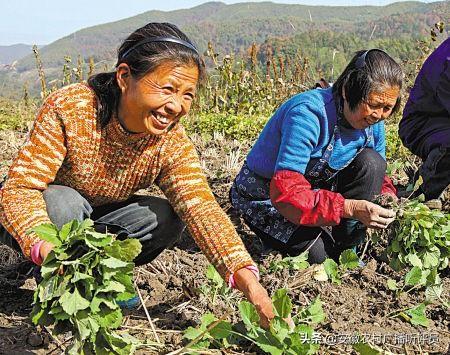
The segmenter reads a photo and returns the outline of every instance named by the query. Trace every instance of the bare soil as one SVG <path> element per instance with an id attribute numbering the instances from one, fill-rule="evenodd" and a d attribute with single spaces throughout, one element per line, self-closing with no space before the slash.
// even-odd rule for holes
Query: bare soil
<path id="1" fill-rule="evenodd" d="M 326 314 L 326 320 L 315 329 L 321 338 L 320 354 L 353 354 L 350 335 L 365 334 L 368 340 L 388 353 L 401 354 L 448 354 L 450 339 L 448 311 L 441 304 L 428 304 L 427 315 L 431 321 L 428 328 L 414 326 L 395 315 L 398 311 L 413 307 L 424 300 L 424 291 L 419 290 L 397 296 L 386 287 L 387 278 L 401 279 L 401 275 L 392 271 L 379 255 L 380 251 L 370 247 L 363 259 L 367 266 L 345 274 L 341 285 L 317 281 L 313 278 L 314 268 L 298 271 L 282 270 L 273 274 L 263 273 L 261 282 L 271 292 L 286 286 L 296 307 L 305 307 L 319 294 Z M 156 341 L 150 325 L 151 319 L 162 346 L 138 350 L 138 354 L 165 354 L 183 347 L 187 343 L 182 339 L 183 330 L 190 326 L 198 325 L 200 317 L 207 312 L 212 312 L 218 317 L 225 315 L 228 320 L 238 321 L 237 305 L 242 297 L 236 290 L 225 296 L 218 296 L 213 303 L 212 296 L 201 293 L 201 286 L 207 282 L 205 272 L 208 262 L 189 236 L 185 234 L 173 248 L 166 250 L 150 264 L 135 269 L 135 278 L 149 315 L 148 318 L 142 306 L 135 310 L 126 312 L 122 329 L 143 340 Z M 0 354 L 60 354 L 70 344 L 70 337 L 53 339 L 48 330 L 33 326 L 28 316 L 31 309 L 33 291 L 36 285 L 32 275 L 32 264 L 5 246 L 0 246 Z M 194 136 L 194 141 L 198 148 L 213 191 L 219 203 L 230 216 L 238 231 L 255 260 L 267 269 L 272 260 L 282 258 L 276 253 L 264 255 L 260 240 L 243 224 L 241 219 L 232 213 L 227 197 L 231 179 L 236 173 L 250 144 L 244 145 L 237 142 L 225 141 L 220 135 L 208 142 Z M 11 134 L 0 137 L 0 144 L 3 148 L 0 158 L 4 163 L 0 170 L 4 175 L 12 157 L 23 137 Z M 248 344 L 244 344 L 239 348 L 215 353 L 242 354 L 258 354 L 258 349 Z M 448 270 L 443 273 L 444 299 L 450 299 L 450 280 Z M 11 136 L 15 137 L 13 147 L 9 142 Z M 155 189 L 145 193 L 160 193 Z"/>

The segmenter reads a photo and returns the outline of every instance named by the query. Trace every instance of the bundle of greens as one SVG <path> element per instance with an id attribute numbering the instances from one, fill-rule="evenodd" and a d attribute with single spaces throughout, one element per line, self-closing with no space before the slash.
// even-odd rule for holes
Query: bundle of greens
<path id="1" fill-rule="evenodd" d="M 397 271 L 402 270 L 406 267 L 411 267 L 420 272 L 421 276 L 420 284 L 430 286 L 440 284 L 439 271 L 448 267 L 450 254 L 450 215 L 438 210 L 431 210 L 425 205 L 416 200 L 406 200 L 393 207 L 397 214 L 397 220 L 392 224 L 391 231 L 390 242 L 387 248 L 387 253 L 390 258 L 390 266 Z"/>
<path id="2" fill-rule="evenodd" d="M 45 260 L 41 268 L 42 279 L 34 295 L 34 305 L 31 314 L 33 324 L 51 327 L 54 336 L 71 331 L 74 341 L 67 350 L 69 354 L 133 354 L 138 342 L 130 336 L 117 334 L 114 330 L 120 326 L 122 321 L 122 312 L 116 301 L 125 301 L 135 296 L 132 278 L 133 260 L 141 251 L 141 243 L 136 239 L 117 240 L 114 235 L 95 232 L 92 220 L 86 220 L 81 223 L 73 221 L 65 225 L 59 230 L 53 224 L 44 224 L 32 229 L 40 238 L 53 244 L 55 247 Z"/>

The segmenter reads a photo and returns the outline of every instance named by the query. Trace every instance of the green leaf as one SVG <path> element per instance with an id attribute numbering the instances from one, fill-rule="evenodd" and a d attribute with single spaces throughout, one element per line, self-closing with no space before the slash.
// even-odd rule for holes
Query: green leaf
<path id="1" fill-rule="evenodd" d="M 326 259 L 323 263 L 324 268 L 326 273 L 333 283 L 340 284 L 341 282 L 338 271 L 338 266 L 336 262 L 334 260 L 330 259 Z"/>
<path id="2" fill-rule="evenodd" d="M 397 284 L 397 283 L 393 278 L 392 280 L 391 278 L 387 280 L 387 286 L 389 290 L 396 291 L 398 289 Z"/>
<path id="3" fill-rule="evenodd" d="M 100 327 L 114 329 L 118 328 L 121 325 L 123 316 L 122 315 L 120 308 L 112 309 L 105 307 L 98 312 L 98 313 L 91 315 L 91 318 L 95 319 L 95 320 L 99 325 Z"/>
<path id="4" fill-rule="evenodd" d="M 112 269 L 117 268 L 121 268 L 129 266 L 129 263 L 118 259 L 113 257 L 112 257 L 105 259 L 101 260 L 100 264 Z"/>
<path id="5" fill-rule="evenodd" d="M 89 301 L 82 297 L 77 288 L 76 287 L 73 293 L 67 291 L 62 295 L 60 299 L 60 303 L 65 312 L 70 315 L 74 315 L 77 311 L 85 309 L 89 307 L 90 303 Z"/>
<path id="6" fill-rule="evenodd" d="M 408 254 L 406 258 L 412 266 L 413 266 L 417 267 L 421 269 L 423 267 L 422 262 L 419 257 L 415 254 L 411 254 L 413 253 L 409 254 Z"/>
<path id="7" fill-rule="evenodd" d="M 53 244 L 55 246 L 59 246 L 61 245 L 61 241 L 58 235 L 58 230 L 56 226 L 52 224 L 42 224 L 32 228 L 28 231 L 28 233 L 32 232 L 36 233 L 39 237 L 41 239 Z"/>
<path id="8" fill-rule="evenodd" d="M 97 292 L 107 293 L 108 292 L 113 292 L 120 293 L 125 291 L 126 287 L 119 282 L 113 281 L 109 281 L 107 284 L 98 288 Z"/>
<path id="9" fill-rule="evenodd" d="M 86 339 L 92 335 L 97 333 L 100 327 L 98 323 L 91 317 L 90 316 L 88 312 L 84 311 L 81 311 L 77 313 L 77 317 L 75 319 L 75 323 L 78 329 L 79 335 L 80 333 L 80 337 L 81 341 Z"/>
<path id="10" fill-rule="evenodd" d="M 357 255 L 353 250 L 349 249 L 347 249 L 342 252 L 339 258 L 339 261 L 344 270 L 349 269 L 354 269 L 358 267 L 359 267 L 359 259 Z"/>
<path id="11" fill-rule="evenodd" d="M 423 267 L 429 269 L 427 268 L 432 268 L 437 266 L 439 265 L 439 261 L 440 255 L 439 249 L 436 248 L 435 251 L 431 252 L 426 251 L 423 256 Z"/>
<path id="12" fill-rule="evenodd" d="M 317 296 L 307 309 L 307 313 L 312 323 L 319 323 L 325 320 L 325 314 L 323 310 L 322 303 L 320 299 L 320 296 Z"/>
<path id="13" fill-rule="evenodd" d="M 314 279 L 318 281 L 326 281 L 328 280 L 328 276 L 326 272 L 323 264 L 318 264 L 314 266 Z"/>
<path id="14" fill-rule="evenodd" d="M 113 236 L 111 235 L 106 236 L 108 237 L 102 238 L 96 238 L 91 235 L 93 234 L 86 234 L 84 241 L 85 241 L 87 245 L 94 249 L 94 248 L 98 248 L 105 247 L 109 245 L 113 239 Z"/>
<path id="15" fill-rule="evenodd" d="M 79 223 L 77 220 L 73 220 L 63 225 L 59 233 L 59 236 L 62 242 L 66 241 L 69 235 L 69 233 L 77 229 L 79 224 Z"/>
<path id="16" fill-rule="evenodd" d="M 426 301 L 430 302 L 434 302 L 438 300 L 441 296 L 443 291 L 443 285 L 441 284 L 437 285 L 428 286 L 425 291 Z"/>
<path id="17" fill-rule="evenodd" d="M 259 335 L 256 340 L 256 343 L 260 349 L 272 355 L 282 355 L 283 353 L 283 344 L 270 333 L 268 332 L 263 333 L 265 334 L 259 334 Z"/>
<path id="18" fill-rule="evenodd" d="M 216 317 L 211 313 L 205 313 L 201 318 L 201 328 L 203 331 L 207 329 L 208 326 L 212 323 L 216 321 Z"/>
<path id="19" fill-rule="evenodd" d="M 207 270 L 205 274 L 208 279 L 215 285 L 219 287 L 221 287 L 224 283 L 223 279 L 222 278 L 213 265 L 210 264 L 207 268 Z"/>
<path id="20" fill-rule="evenodd" d="M 79 225 L 76 231 L 77 231 L 78 234 L 82 234 L 82 232 L 91 228 L 94 226 L 94 222 L 90 219 L 84 219 Z"/>
<path id="21" fill-rule="evenodd" d="M 53 261 L 54 262 L 50 262 L 44 263 L 41 267 L 41 268 L 40 272 L 43 278 L 49 277 L 50 275 L 55 274 L 57 270 L 59 270 L 61 264 L 59 262 Z"/>
<path id="22" fill-rule="evenodd" d="M 231 332 L 232 330 L 232 326 L 229 322 L 225 321 L 221 321 L 209 331 L 210 335 L 215 339 L 222 339 L 226 338 L 232 334 Z"/>
<path id="23" fill-rule="evenodd" d="M 45 279 L 40 283 L 38 291 L 40 301 L 43 302 L 51 300 L 54 296 L 55 291 L 57 287 L 58 280 L 57 276 L 49 279 Z"/>
<path id="24" fill-rule="evenodd" d="M 46 311 L 46 309 L 45 308 L 41 308 L 41 305 L 39 304 L 35 304 L 33 307 L 31 314 L 30 314 L 33 324 L 38 325 L 39 323 L 40 318 L 43 316 Z"/>
<path id="25" fill-rule="evenodd" d="M 359 355 L 381 355 L 382 353 L 376 349 L 372 347 L 369 344 L 363 343 L 352 344 L 354 350 L 358 352 Z"/>
<path id="26" fill-rule="evenodd" d="M 392 252 L 396 253 L 400 252 L 400 245 L 398 240 L 396 239 L 395 239 L 391 242 L 390 247 L 392 251 Z"/>
<path id="27" fill-rule="evenodd" d="M 196 338 L 200 336 L 203 332 L 201 329 L 190 326 L 184 332 L 183 338 L 190 340 L 196 339 Z"/>
<path id="28" fill-rule="evenodd" d="M 279 317 L 276 317 L 270 321 L 270 333 L 281 343 L 283 343 L 288 336 L 289 332 L 289 326 L 286 321 Z"/>
<path id="29" fill-rule="evenodd" d="M 75 283 L 81 280 L 86 280 L 93 281 L 94 279 L 93 277 L 87 274 L 86 274 L 79 272 L 76 271 L 74 274 L 73 278 L 71 280 L 72 283 Z"/>
<path id="30" fill-rule="evenodd" d="M 241 317 L 247 329 L 248 330 L 249 330 L 253 329 L 259 325 L 260 318 L 258 313 L 255 308 L 254 305 L 246 301 L 241 301 L 239 304 L 239 309 Z"/>
<path id="31" fill-rule="evenodd" d="M 135 293 L 134 285 L 133 284 L 132 274 L 131 272 L 129 273 L 118 273 L 112 276 L 112 279 L 119 282 L 120 283 L 124 286 L 127 292 Z"/>
<path id="32" fill-rule="evenodd" d="M 276 314 L 283 318 L 287 318 L 289 316 L 292 309 L 292 303 L 290 299 L 287 294 L 287 290 L 285 289 L 280 289 L 276 291 L 272 297 L 272 299 Z"/>
<path id="33" fill-rule="evenodd" d="M 415 266 L 406 274 L 405 279 L 405 284 L 411 286 L 417 285 L 421 281 L 422 275 L 422 270 L 419 268 Z"/>
<path id="34" fill-rule="evenodd" d="M 426 327 L 428 327 L 429 320 L 427 318 L 425 312 L 425 305 L 422 303 L 417 306 L 408 310 L 406 310 L 406 312 L 411 318 L 410 322 L 414 325 L 420 325 Z"/>
<path id="35" fill-rule="evenodd" d="M 118 240 L 114 241 L 111 246 L 104 247 L 106 253 L 110 256 L 120 260 L 131 262 L 141 253 L 142 246 L 140 242 L 136 239 L 129 238 L 122 241 Z"/>
<path id="36" fill-rule="evenodd" d="M 98 313 L 100 310 L 100 304 L 104 304 L 111 309 L 115 309 L 119 306 L 111 299 L 104 295 L 97 295 L 93 297 L 93 298 L 90 305 L 90 308 L 93 313 Z"/>

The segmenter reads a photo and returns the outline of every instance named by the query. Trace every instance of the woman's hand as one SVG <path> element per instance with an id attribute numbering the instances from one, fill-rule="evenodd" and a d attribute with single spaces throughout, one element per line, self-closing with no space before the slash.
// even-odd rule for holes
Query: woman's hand
<path id="1" fill-rule="evenodd" d="M 270 321 L 274 316 L 272 300 L 269 297 L 267 292 L 258 281 L 253 272 L 245 268 L 242 268 L 234 273 L 234 277 L 236 288 L 243 292 L 245 296 L 255 307 L 260 317 L 260 325 L 264 328 L 269 328 Z"/>
<path id="2" fill-rule="evenodd" d="M 382 229 L 386 228 L 389 224 L 393 222 L 395 218 L 395 212 L 368 201 L 364 200 L 360 200 L 346 199 L 344 202 L 344 218 L 353 218 L 358 220 L 363 223 L 366 227 L 371 228 L 378 228 Z"/>
<path id="3" fill-rule="evenodd" d="M 45 261 L 45 259 L 54 247 L 54 245 L 53 244 L 46 241 L 44 241 L 41 245 L 39 251 L 40 255 L 42 259 L 42 261 Z"/>

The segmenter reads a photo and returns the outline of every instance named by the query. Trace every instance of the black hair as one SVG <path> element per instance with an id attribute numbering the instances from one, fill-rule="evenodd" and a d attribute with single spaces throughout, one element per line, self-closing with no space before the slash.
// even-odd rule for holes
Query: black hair
<path id="1" fill-rule="evenodd" d="M 354 111 L 361 102 L 367 100 L 370 93 L 376 92 L 380 92 L 384 89 L 391 87 L 395 87 L 402 88 L 403 74 L 400 65 L 385 52 L 379 49 L 372 49 L 358 51 L 333 85 L 333 94 L 337 102 L 342 102 L 343 98 L 343 90 L 345 93 L 345 97 L 351 111 Z M 392 114 L 398 111 L 401 103 L 400 94 L 392 110 Z"/>
<path id="2" fill-rule="evenodd" d="M 160 65 L 168 62 L 178 65 L 197 65 L 199 72 L 199 82 L 205 77 L 205 68 L 203 62 L 191 41 L 177 26 L 169 23 L 148 23 L 148 24 L 136 30 L 127 37 L 118 49 L 118 56 L 116 67 L 125 62 L 130 68 L 131 74 L 134 78 L 139 79 L 155 69 Z M 113 114 L 117 111 L 121 95 L 121 91 L 116 80 L 116 71 L 96 74 L 88 78 L 88 84 L 94 91 L 98 100 L 98 108 L 97 106 L 99 120 L 102 127 L 106 126 Z M 143 42 L 142 45 L 135 46 L 140 42 L 153 37 L 169 37 L 181 40 L 180 42 L 174 41 L 167 41 Z M 192 48 L 182 44 L 183 41 L 192 46 Z"/>

